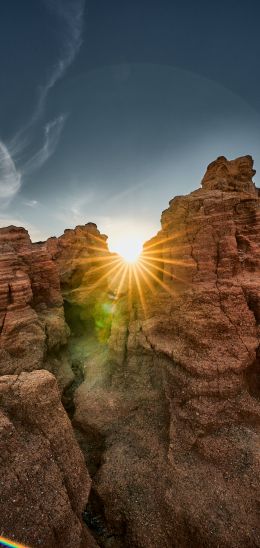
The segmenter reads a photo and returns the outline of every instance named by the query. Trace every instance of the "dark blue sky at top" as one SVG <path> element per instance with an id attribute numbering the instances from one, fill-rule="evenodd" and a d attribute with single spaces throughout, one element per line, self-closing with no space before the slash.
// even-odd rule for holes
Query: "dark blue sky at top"
<path id="1" fill-rule="evenodd" d="M 260 51 L 259 27 L 260 5 L 258 0 L 220 0 L 216 3 L 205 0 L 140 0 L 89 0 L 86 5 L 84 41 L 82 49 L 70 70 L 70 76 L 97 67 L 120 63 L 145 63 L 166 64 L 190 70 L 219 82 L 244 97 L 255 106 L 259 107 L 260 103 L 259 87 L 260 83 L 259 57 Z M 17 104 L 17 90 L 22 91 L 22 98 L 27 109 L 33 99 L 37 87 L 53 61 L 54 48 L 59 49 L 59 37 L 54 35 L 56 23 L 40 1 L 30 0 L 23 2 L 16 0 L 10 0 L 2 4 L 0 26 L 2 47 L 0 52 L 2 72 L 1 85 L 2 103 L 12 110 Z"/>
<path id="2" fill-rule="evenodd" d="M 17 173 L 21 174 L 19 189 L 3 200 L 1 222 L 12 220 L 28 225 L 37 237 L 62 232 L 65 227 L 93 220 L 113 236 L 117 230 L 130 230 L 136 224 L 145 237 L 159 228 L 160 213 L 174 195 L 187 192 L 197 187 L 207 164 L 219 154 L 228 156 L 252 153 L 260 170 L 260 93 L 260 43 L 259 30 L 260 0 L 221 0 L 217 2 L 182 0 L 117 0 L 86 0 L 82 23 L 81 44 L 61 75 L 47 93 L 42 110 L 37 113 L 37 105 L 43 89 L 60 59 L 66 59 L 73 37 L 69 33 L 68 19 L 64 19 L 62 11 L 67 6 L 73 20 L 75 14 L 72 0 L 9 0 L 1 5 L 0 31 L 1 41 L 0 56 L 1 68 L 0 91 L 0 140 L 7 148 Z M 44 145 L 46 127 L 53 140 Z"/>

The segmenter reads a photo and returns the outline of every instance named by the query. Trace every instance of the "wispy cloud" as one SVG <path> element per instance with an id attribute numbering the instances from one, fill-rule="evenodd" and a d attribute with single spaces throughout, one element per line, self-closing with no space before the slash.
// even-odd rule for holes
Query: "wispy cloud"
<path id="1" fill-rule="evenodd" d="M 3 142 L 0 141 L 0 197 L 2 206 L 6 206 L 12 198 L 19 190 L 21 186 L 21 174 L 17 170 L 14 162 L 8 149 Z"/>
<path id="2" fill-rule="evenodd" d="M 74 227 L 78 224 L 84 224 L 90 221 L 86 212 L 89 205 L 94 200 L 94 195 L 93 191 L 89 191 L 84 193 L 83 195 L 81 190 L 79 198 L 77 198 L 73 195 L 68 195 L 66 200 L 65 198 L 62 205 L 59 205 L 59 208 L 55 210 L 55 219 L 57 219 L 63 223 L 67 226 L 69 222 L 69 227 Z M 75 184 L 75 190 L 74 194 L 78 193 Z"/>
<path id="3" fill-rule="evenodd" d="M 38 100 L 32 115 L 24 127 L 19 130 L 13 138 L 10 144 L 10 148 L 17 154 L 26 148 L 30 143 L 28 136 L 29 131 L 38 121 L 42 116 L 48 95 L 51 90 L 55 85 L 64 75 L 67 70 L 74 60 L 82 44 L 82 37 L 84 17 L 85 0 L 41 0 L 47 9 L 52 12 L 58 21 L 59 25 L 59 32 L 63 28 L 62 54 L 50 71 L 49 75 L 45 83 L 39 86 Z"/>
<path id="4" fill-rule="evenodd" d="M 37 207 L 39 204 L 40 203 L 36 200 L 25 200 L 23 203 L 24 205 L 28 207 L 33 208 Z"/>
<path id="5" fill-rule="evenodd" d="M 16 167 L 16 160 L 22 152 L 28 148 L 32 139 L 32 131 L 34 127 L 39 121 L 43 114 L 48 94 L 55 85 L 63 76 L 74 60 L 80 48 L 82 41 L 82 34 L 83 28 L 85 0 L 42 0 L 47 9 L 51 11 L 58 21 L 59 29 L 59 33 L 62 33 L 63 40 L 61 46 L 62 54 L 51 70 L 45 84 L 39 86 L 39 92 L 37 104 L 29 120 L 16 134 L 7 146 L 0 140 L 0 197 L 1 201 L 0 206 L 9 202 L 14 195 L 18 192 L 22 184 L 21 174 L 23 175 L 28 174 L 40 168 L 50 157 L 54 152 L 58 144 L 61 133 L 66 119 L 66 115 L 62 114 L 53 120 L 47 123 L 44 128 L 44 140 L 42 148 L 26 161 L 24 165 L 18 171 Z"/>
<path id="6" fill-rule="evenodd" d="M 62 115 L 57 118 L 51 122 L 47 123 L 44 129 L 44 142 L 42 148 L 38 151 L 27 161 L 23 167 L 22 172 L 24 174 L 29 174 L 38 169 L 50 158 L 54 152 L 58 144 L 61 133 L 66 119 L 66 115 Z"/>
<path id="7" fill-rule="evenodd" d="M 54 66 L 46 83 L 40 87 L 39 100 L 33 116 L 33 121 L 37 120 L 43 111 L 46 100 L 49 93 L 56 83 L 64 74 L 74 60 L 82 44 L 83 18 L 85 4 L 85 0 L 68 0 L 65 2 L 62 0 L 43 0 L 43 1 L 47 8 L 51 10 L 61 23 L 64 23 L 64 37 L 63 54 Z"/>

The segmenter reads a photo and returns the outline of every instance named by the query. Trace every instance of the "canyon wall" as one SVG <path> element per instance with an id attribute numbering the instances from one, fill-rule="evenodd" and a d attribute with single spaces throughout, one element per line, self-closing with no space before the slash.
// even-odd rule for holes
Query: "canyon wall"
<path id="1" fill-rule="evenodd" d="M 232 161 L 221 157 L 208 166 L 201 188 L 188 195 L 174 198 L 162 215 L 160 232 L 146 244 L 139 262 L 135 267 L 125 267 L 117 256 L 108 252 L 106 239 L 92 222 L 67 231 L 59 238 L 50 238 L 46 243 L 32 244 L 26 231 L 13 227 L 0 230 L 1 251 L 0 276 L 0 361 L 1 409 L 3 425 L 3 470 L 7 470 L 10 458 L 10 481 L 2 480 L 10 502 L 12 497 L 25 507 L 26 525 L 21 516 L 17 518 L 17 538 L 35 545 L 39 514 L 34 515 L 28 537 L 22 536 L 22 527 L 28 527 L 31 500 L 38 494 L 49 541 L 39 525 L 39 537 L 57 545 L 94 546 L 95 542 L 83 526 L 82 513 L 99 546 L 142 548 L 202 546 L 216 548 L 260 547 L 259 495 L 260 413 L 260 321 L 260 196 L 252 180 L 254 173 L 252 157 L 246 156 Z M 48 372 L 33 370 L 47 368 L 56 375 L 92 480 L 92 484 L 59 399 L 54 377 Z M 18 466 L 22 486 L 27 476 L 34 478 L 26 500 L 21 498 L 19 482 L 11 478 Z M 41 488 L 44 476 L 48 487 L 53 477 L 57 497 Z M 6 532 L 11 536 L 11 524 L 5 516 Z M 16 507 L 10 503 L 9 515 L 16 516 Z"/>
<path id="2" fill-rule="evenodd" d="M 96 546 L 81 517 L 87 503 L 91 482 L 82 454 L 77 444 L 68 418 L 60 400 L 61 393 L 74 381 L 74 375 L 71 369 L 67 345 L 70 332 L 64 318 L 63 299 L 60 289 L 60 280 L 57 267 L 43 244 L 32 244 L 26 229 L 11 226 L 0 230 L 0 444 L 1 448 L 0 471 L 1 506 L 0 511 L 0 525 L 1 535 L 30 546 L 90 548 Z M 52 374 L 43 368 L 55 374 L 58 384 Z"/>
<path id="3" fill-rule="evenodd" d="M 65 349 L 69 335 L 69 329 L 64 319 L 63 300 L 60 290 L 60 282 L 57 267 L 41 244 L 32 244 L 27 231 L 22 228 L 12 226 L 0 229 L 0 374 L 18 374 L 22 371 L 32 371 L 36 369 L 46 368 L 56 373 L 60 381 L 62 388 L 72 381 L 73 376 L 66 359 Z"/>
<path id="4" fill-rule="evenodd" d="M 187 196 L 174 198 L 162 216 L 162 229 L 155 238 L 145 244 L 140 266 L 141 271 L 129 306 L 129 296 L 122 292 L 114 308 L 107 365 L 111 375 L 90 385 L 86 368 L 86 379 L 76 391 L 74 423 L 89 460 L 89 449 L 84 443 L 84 433 L 91 432 L 96 442 L 96 456 L 98 468 L 93 477 L 93 496 L 102 501 L 105 512 L 104 518 L 124 545 L 145 547 L 168 546 L 206 546 L 217 547 L 260 546 L 259 509 L 259 428 L 260 424 L 259 383 L 260 239 L 259 194 L 252 180 L 254 174 L 252 158 L 248 156 L 229 162 L 222 156 L 210 165 L 202 181 L 202 188 Z"/>
<path id="5" fill-rule="evenodd" d="M 80 225 L 73 229 L 66 229 L 63 235 L 58 238 L 53 237 L 48 239 L 45 247 L 52 257 L 58 268 L 63 297 L 66 303 L 76 306 L 82 306 L 81 314 L 83 322 L 85 320 L 83 309 L 86 302 L 89 308 L 94 306 L 95 301 L 99 298 L 102 291 L 107 290 L 106 269 L 106 265 L 114 255 L 108 251 L 107 240 L 107 236 L 101 234 L 94 223 L 88 223 L 85 225 Z"/>
<path id="6" fill-rule="evenodd" d="M 31 547 L 41 546 L 51 548 L 68 547 L 83 548 L 94 548 L 96 544 L 89 534 L 82 520 L 82 514 L 89 494 L 91 481 L 85 466 L 83 456 L 74 438 L 71 424 L 60 402 L 60 396 L 55 379 L 49 372 L 43 370 L 0 377 L 0 447 L 1 451 L 0 474 L 1 497 L 0 504 L 0 522 L 1 536 L 21 542 Z"/>
<path id="7" fill-rule="evenodd" d="M 252 181 L 252 158 L 246 157 L 229 162 L 223 156 L 210 165 L 202 181 L 202 188 L 185 197 L 178 197 L 170 202 L 170 206 L 162 215 L 162 231 L 145 248 L 146 259 L 152 256 L 153 249 L 159 252 L 159 265 L 162 271 L 162 280 L 168 288 L 166 300 L 169 306 L 163 310 L 154 303 L 149 318 L 144 320 L 142 328 L 153 350 L 171 359 L 165 371 L 166 393 L 174 422 L 171 426 L 171 437 L 174 441 L 174 455 L 177 451 L 176 441 L 181 440 L 181 449 L 195 447 L 211 459 L 225 459 L 222 442 L 211 438 L 215 432 L 235 424 L 252 425 L 260 412 L 257 400 L 257 385 L 253 386 L 251 380 L 256 374 L 259 367 L 258 357 L 260 306 L 260 249 L 259 245 L 260 231 L 259 195 Z M 210 443 L 205 442 L 209 434 Z"/>

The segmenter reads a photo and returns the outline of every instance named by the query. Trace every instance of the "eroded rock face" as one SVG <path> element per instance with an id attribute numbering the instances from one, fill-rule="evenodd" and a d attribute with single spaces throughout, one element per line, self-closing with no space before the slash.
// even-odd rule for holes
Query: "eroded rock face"
<path id="1" fill-rule="evenodd" d="M 63 235 L 58 238 L 51 238 L 46 242 L 45 247 L 51 255 L 58 268 L 61 284 L 66 319 L 70 327 L 72 336 L 77 337 L 86 333 L 90 334 L 101 342 L 107 340 L 110 328 L 111 316 L 109 312 L 110 300 L 108 296 L 109 290 L 108 273 L 117 261 L 117 255 L 109 252 L 107 244 L 107 236 L 101 234 L 94 223 L 78 226 L 74 229 L 65 230 Z"/>
<path id="2" fill-rule="evenodd" d="M 203 189 L 208 190 L 237 191 L 247 192 L 251 194 L 256 194 L 257 191 L 253 182 L 252 179 L 256 172 L 253 168 L 253 160 L 250 155 L 242 157 L 229 161 L 223 156 L 219 157 L 208 166 L 206 173 L 202 180 L 202 185 Z"/>
<path id="3" fill-rule="evenodd" d="M 41 244 L 32 244 L 28 232 L 24 229 L 11 226 L 0 230 L 0 374 L 12 374 L 47 367 L 52 368 L 52 364 L 47 362 L 49 358 L 53 363 L 53 369 L 58 368 L 57 354 L 66 344 L 69 334 L 69 330 L 64 319 L 63 304 L 57 267 Z"/>
<path id="4" fill-rule="evenodd" d="M 202 189 L 191 193 L 188 197 L 177 198 L 170 203 L 170 207 L 162 214 L 162 231 L 158 234 L 156 248 L 160 250 L 163 267 L 163 280 L 173 292 L 169 308 L 157 319 L 153 311 L 153 319 L 143 323 L 150 343 L 156 351 L 168 356 L 176 367 L 168 367 L 169 372 L 168 385 L 174 384 L 174 394 L 168 396 L 176 417 L 176 408 L 181 405 L 181 424 L 191 424 L 191 429 L 197 440 L 196 427 L 204 433 L 232 423 L 246 422 L 245 416 L 258 414 L 258 407 L 254 399 L 249 396 L 246 374 L 249 368 L 254 366 L 259 343 L 260 269 L 260 223 L 259 198 L 251 178 L 253 171 L 250 156 L 229 162 L 224 161 L 230 179 L 233 173 L 232 191 L 222 191 L 222 175 L 219 180 L 218 168 L 214 176 L 214 164 L 209 165 L 208 171 L 214 190 L 207 190 L 207 173 L 202 182 Z M 241 180 L 245 187 L 245 191 L 241 190 Z M 176 377 L 171 384 L 171 374 Z M 163 329 L 163 337 L 159 336 Z"/>
<path id="5" fill-rule="evenodd" d="M 78 226 L 74 229 L 66 229 L 63 235 L 58 238 L 49 238 L 46 243 L 46 247 L 50 253 L 58 267 L 61 283 L 63 295 L 66 300 L 76 305 L 84 303 L 87 300 L 92 302 L 92 293 L 96 294 L 95 287 L 95 283 L 100 281 L 101 276 L 104 274 L 102 257 L 106 260 L 110 255 L 107 245 L 107 236 L 101 234 L 94 223 Z M 99 294 L 106 285 L 106 282 L 98 284 Z"/>
<path id="6" fill-rule="evenodd" d="M 98 471 L 94 476 L 94 488 L 103 502 L 107 520 L 122 540 L 122 545 L 144 547 L 171 546 L 249 547 L 260 546 L 259 494 L 260 415 L 258 378 L 259 374 L 260 240 L 259 194 L 252 180 L 254 173 L 252 159 L 247 156 L 230 162 L 222 157 L 209 166 L 200 189 L 187 196 L 174 198 L 162 216 L 162 231 L 143 247 L 146 281 L 142 281 L 143 303 L 136 293 L 131 306 L 127 297 L 122 296 L 115 309 L 110 340 L 109 379 L 91 387 L 87 380 L 78 388 L 75 398 L 76 409 L 74 424 L 82 433 L 91 431 L 105 441 Z"/>
<path id="7" fill-rule="evenodd" d="M 91 482 L 85 466 L 83 456 L 76 442 L 70 422 L 61 404 L 59 392 L 54 376 L 46 371 L 41 370 L 17 375 L 0 377 L 0 455 L 0 486 L 1 490 L 0 511 L 0 523 L 1 535 L 31 547 L 42 546 L 50 548 L 92 547 L 97 546 L 82 523 L 82 513 L 88 498 Z"/>
<path id="8" fill-rule="evenodd" d="M 44 244 L 32 246 L 24 230 L 13 229 L 3 236 L 0 300 L 3 312 L 3 342 L 7 341 L 11 360 L 19 354 L 15 345 L 25 348 L 31 369 L 46 356 L 46 344 L 55 347 L 56 331 L 47 327 L 46 318 L 52 310 L 59 331 L 60 293 L 55 291 L 53 259 L 59 269 L 66 312 L 72 331 L 70 350 L 79 373 L 75 388 L 73 426 L 93 479 L 90 505 L 84 514 L 102 547 L 156 548 L 160 546 L 182 548 L 202 546 L 216 548 L 260 547 L 259 499 L 260 495 L 260 404 L 259 322 L 260 314 L 260 233 L 259 192 L 252 181 L 254 173 L 252 158 L 247 156 L 230 162 L 222 156 L 208 167 L 200 189 L 188 195 L 174 198 L 162 215 L 162 230 L 145 245 L 138 279 L 130 287 L 111 274 L 115 257 L 108 252 L 106 240 L 92 223 L 67 231 L 59 238 L 50 239 Z M 43 494 L 43 522 L 48 524 L 49 543 L 62 541 L 62 546 L 77 546 L 83 530 L 80 516 L 88 491 L 78 458 L 72 487 L 67 476 L 67 463 L 74 458 L 62 444 L 62 457 L 56 445 L 61 438 L 59 424 L 65 432 L 61 442 L 70 445 L 68 430 L 62 421 L 61 409 L 52 399 L 54 379 L 48 373 L 35 372 L 2 378 L 3 454 L 11 448 L 13 472 L 17 468 L 23 478 L 24 470 L 19 458 L 20 453 L 32 469 L 32 490 L 24 504 L 29 515 L 34 492 Z M 58 485 L 56 494 L 41 491 L 42 473 L 49 487 L 49 473 Z M 32 396 L 31 383 L 39 374 L 41 389 Z M 46 509 L 57 503 L 58 513 L 51 521 Z M 29 539 L 19 536 L 24 523 L 18 515 L 17 540 Z M 27 343 L 35 345 L 35 357 L 27 354 Z M 38 516 L 29 534 L 35 535 L 38 528 Z M 71 502 L 72 515 L 68 509 L 64 487 Z M 10 481 L 8 500 L 12 498 L 12 485 Z M 63 526 L 64 514 L 71 527 Z M 30 449 L 37 466 L 29 460 Z M 25 346 L 21 342 L 20 333 L 25 334 Z M 84 497 L 78 482 L 82 478 Z M 63 485 L 58 484 L 59 473 L 63 479 Z M 61 354 L 57 351 L 57 370 Z M 81 500 L 75 498 L 74 486 Z"/>

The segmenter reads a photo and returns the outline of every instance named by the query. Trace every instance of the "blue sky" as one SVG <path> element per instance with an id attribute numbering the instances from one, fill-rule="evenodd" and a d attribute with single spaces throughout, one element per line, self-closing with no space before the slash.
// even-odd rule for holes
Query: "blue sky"
<path id="1" fill-rule="evenodd" d="M 259 0 L 218 2 L 198 1 L 116 1 L 52 0 L 26 1 L 10 0 L 2 6 L 0 26 L 1 40 L 0 169 L 0 225 L 16 224 L 26 226 L 34 240 L 61 234 L 65 228 L 92 221 L 97 223 L 101 231 L 108 234 L 111 249 L 117 251 L 132 238 L 140 244 L 160 229 L 160 214 L 173 196 L 189 192 L 198 186 L 208 163 L 221 154 L 231 158 L 245 154 L 253 154 L 256 170 L 260 164 L 260 70 L 259 65 L 260 41 L 258 29 L 260 10 Z"/>

